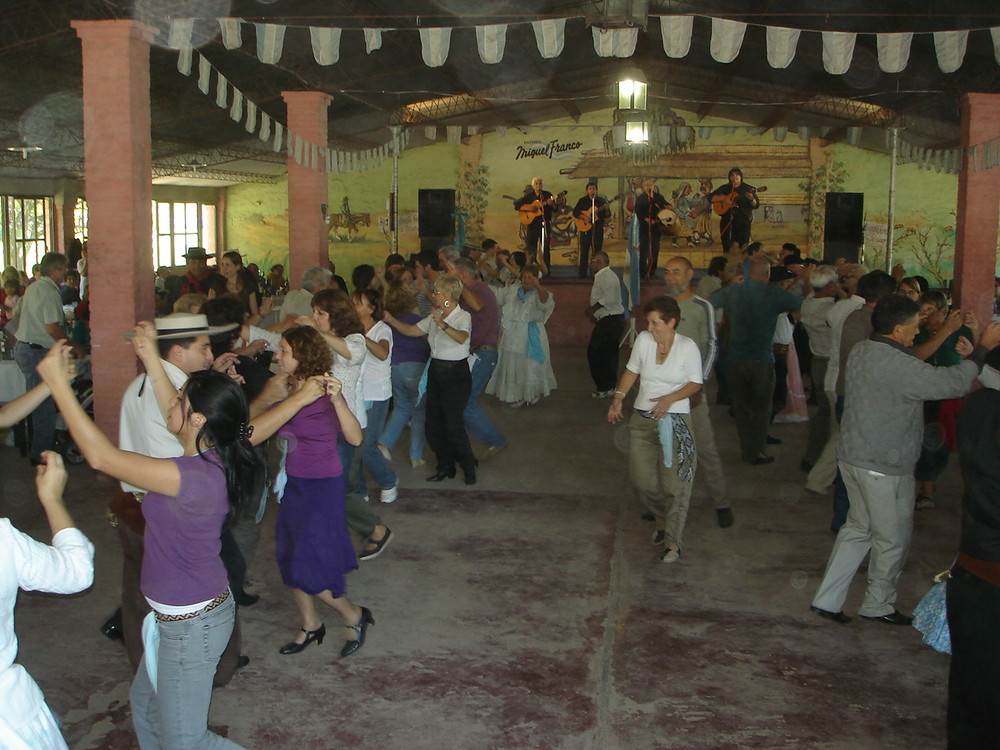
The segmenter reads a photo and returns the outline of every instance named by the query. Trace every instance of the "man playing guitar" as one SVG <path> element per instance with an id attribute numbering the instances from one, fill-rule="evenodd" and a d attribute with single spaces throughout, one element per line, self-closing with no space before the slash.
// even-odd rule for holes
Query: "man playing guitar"
<path id="1" fill-rule="evenodd" d="M 634 201 L 634 214 L 638 217 L 639 236 L 640 276 L 648 280 L 654 278 L 660 246 L 661 228 L 658 218 L 659 211 L 670 206 L 669 202 L 655 188 L 654 181 L 650 178 L 645 178 L 642 184 L 642 192 L 636 195 Z"/>
<path id="2" fill-rule="evenodd" d="M 753 210 L 759 206 L 759 200 L 757 196 L 757 189 L 744 183 L 742 170 L 735 167 L 728 172 L 729 182 L 708 195 L 716 213 L 720 215 L 720 235 L 723 249 L 729 248 L 733 242 L 738 242 L 742 248 L 749 243 L 753 218 Z"/>
<path id="3" fill-rule="evenodd" d="M 541 177 L 534 177 L 531 182 L 531 190 L 526 190 L 525 195 L 514 202 L 514 208 L 519 212 L 522 223 L 526 225 L 525 246 L 525 251 L 531 263 L 536 263 L 539 240 L 542 240 L 542 255 L 546 267 L 550 267 L 550 241 L 551 221 L 554 203 L 553 195 L 549 192 L 542 189 L 543 183 Z"/>
<path id="4" fill-rule="evenodd" d="M 580 250 L 578 267 L 579 279 L 587 278 L 589 269 L 589 257 L 592 252 L 601 252 L 603 244 L 605 220 L 610 216 L 609 202 L 602 196 L 598 195 L 596 182 L 590 181 L 586 187 L 586 195 L 579 200 L 574 207 L 573 214 L 577 224 Z"/>

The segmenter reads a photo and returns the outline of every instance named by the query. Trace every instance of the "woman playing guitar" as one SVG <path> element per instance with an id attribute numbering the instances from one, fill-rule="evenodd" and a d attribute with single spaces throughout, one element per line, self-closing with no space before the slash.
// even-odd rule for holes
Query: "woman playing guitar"
<path id="1" fill-rule="evenodd" d="M 723 248 L 729 248 L 733 242 L 738 242 L 742 247 L 749 243 L 754 210 L 759 206 L 757 192 L 767 189 L 754 187 L 744 183 L 742 170 L 735 167 L 728 172 L 728 182 L 708 195 L 716 213 L 720 215 L 720 232 Z"/>

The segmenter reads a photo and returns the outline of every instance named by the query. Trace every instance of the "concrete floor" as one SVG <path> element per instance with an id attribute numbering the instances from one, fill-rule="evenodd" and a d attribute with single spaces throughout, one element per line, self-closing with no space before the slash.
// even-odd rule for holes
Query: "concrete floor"
<path id="1" fill-rule="evenodd" d="M 341 661 L 335 627 L 325 643 L 290 657 L 277 654 L 298 626 L 294 607 L 273 562 L 273 508 L 269 509 L 250 587 L 263 596 L 256 606 L 241 610 L 244 648 L 253 661 L 213 697 L 212 727 L 250 749 L 377 747 L 381 750 L 723 748 L 943 748 L 947 658 L 923 645 L 916 630 L 857 622 L 844 627 L 815 618 L 807 609 L 831 548 L 829 498 L 806 493 L 798 465 L 808 425 L 775 425 L 777 463 L 754 469 L 737 461 L 735 428 L 724 407 L 712 407 L 737 521 L 722 531 L 698 480 L 687 527 L 685 556 L 675 565 L 660 564 L 627 482 L 621 432 L 603 419 L 607 403 L 592 400 L 583 350 L 559 347 L 553 352 L 559 388 L 539 405 L 509 412 L 489 398 L 487 408 L 512 445 L 480 468 L 480 483 L 470 492 L 458 481 L 426 485 L 427 468 L 411 470 L 399 446 L 400 500 L 380 510 L 396 538 L 379 559 L 364 563 L 348 580 L 350 598 L 373 609 L 376 621 L 361 652 Z M 129 669 L 122 647 L 97 631 L 116 605 L 121 557 L 105 511 L 112 487 L 85 467 L 73 467 L 67 501 L 79 525 L 98 547 L 94 588 L 70 598 L 23 593 L 16 610 L 21 662 L 40 684 L 75 750 L 135 748 L 128 706 Z M 900 582 L 899 607 L 908 613 L 956 550 L 960 488 L 954 465 L 943 480 L 936 509 L 918 512 L 914 544 Z M 47 539 L 25 461 L 11 448 L 0 448 L 0 513 L 37 538 Z M 853 615 L 864 587 L 860 572 L 845 610 Z"/>

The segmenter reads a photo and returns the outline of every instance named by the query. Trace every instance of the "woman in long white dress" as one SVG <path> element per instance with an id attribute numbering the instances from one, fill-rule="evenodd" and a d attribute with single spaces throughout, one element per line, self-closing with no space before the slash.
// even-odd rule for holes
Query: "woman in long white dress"
<path id="1" fill-rule="evenodd" d="M 534 404 L 557 387 L 551 363 L 549 344 L 545 324 L 554 311 L 555 299 L 540 283 L 537 266 L 529 265 L 521 271 L 520 284 L 496 290 L 496 298 L 501 311 L 501 332 L 498 363 L 485 392 L 495 395 L 502 401 L 515 407 Z"/>

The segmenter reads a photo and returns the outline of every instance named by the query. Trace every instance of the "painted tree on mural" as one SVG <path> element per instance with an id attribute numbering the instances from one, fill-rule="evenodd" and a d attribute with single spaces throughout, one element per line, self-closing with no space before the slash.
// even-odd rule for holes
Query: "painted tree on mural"
<path id="1" fill-rule="evenodd" d="M 916 266 L 922 269 L 936 281 L 938 287 L 946 288 L 953 271 L 955 236 L 954 222 L 951 226 L 942 227 L 921 219 L 917 219 L 906 227 L 895 243 L 899 250 L 901 258 L 907 254 L 911 256 Z M 951 216 L 956 216 L 952 211 Z"/>
<path id="2" fill-rule="evenodd" d="M 825 163 L 816 168 L 810 176 L 808 182 L 799 182 L 799 188 L 808 196 L 808 218 L 809 238 L 812 243 L 821 243 L 824 234 L 826 203 L 826 193 L 831 192 L 841 192 L 846 181 L 847 171 L 843 162 L 828 159 Z"/>
<path id="3" fill-rule="evenodd" d="M 485 238 L 485 218 L 488 201 L 489 179 L 489 168 L 482 165 L 475 165 L 469 161 L 463 161 L 459 182 L 459 209 L 465 213 L 465 237 L 477 244 Z"/>

